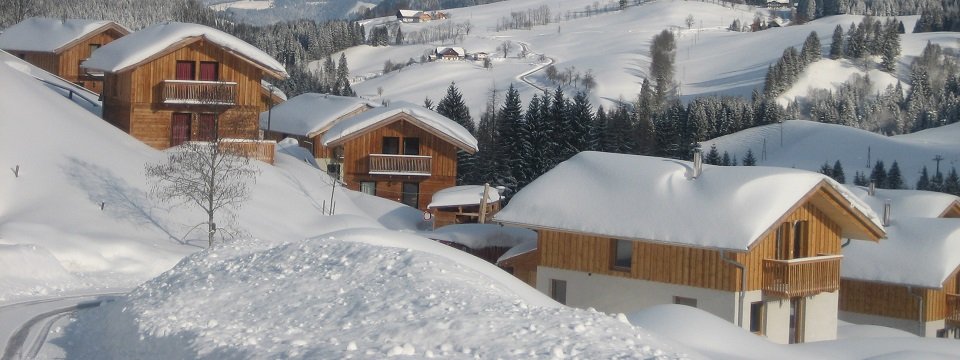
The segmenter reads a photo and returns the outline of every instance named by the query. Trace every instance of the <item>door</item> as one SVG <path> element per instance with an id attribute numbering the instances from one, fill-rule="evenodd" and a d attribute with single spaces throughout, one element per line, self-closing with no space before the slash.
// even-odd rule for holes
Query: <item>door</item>
<path id="1" fill-rule="evenodd" d="M 216 114 L 210 113 L 198 114 L 198 127 L 199 125 L 197 140 L 211 142 L 217 140 L 217 133 Z"/>
<path id="2" fill-rule="evenodd" d="M 418 208 L 419 198 L 419 183 L 411 182 L 404 182 L 402 185 L 402 203 L 414 208 Z"/>
<path id="3" fill-rule="evenodd" d="M 190 140 L 191 128 L 191 114 L 187 113 L 176 113 L 172 114 L 171 127 L 170 147 L 180 145 Z"/>
<path id="4" fill-rule="evenodd" d="M 176 61 L 176 69 L 175 80 L 194 80 L 195 66 L 194 62 L 190 61 Z"/>
<path id="5" fill-rule="evenodd" d="M 801 297 L 790 299 L 790 319 L 789 323 L 790 327 L 789 332 L 789 339 L 791 344 L 802 343 L 804 342 L 805 309 L 805 299 Z"/>

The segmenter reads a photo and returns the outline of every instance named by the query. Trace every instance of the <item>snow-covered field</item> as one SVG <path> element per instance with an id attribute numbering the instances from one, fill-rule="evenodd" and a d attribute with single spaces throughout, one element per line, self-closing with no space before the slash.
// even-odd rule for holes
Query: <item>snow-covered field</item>
<path id="1" fill-rule="evenodd" d="M 228 9 L 260 10 L 269 8 L 273 6 L 273 0 L 238 0 L 240 1 L 225 2 L 208 6 L 212 9 L 218 11 L 224 11 Z"/>
<path id="2" fill-rule="evenodd" d="M 855 173 L 859 171 L 869 176 L 876 161 L 883 161 L 887 170 L 897 160 L 907 186 L 914 187 L 922 167 L 926 166 L 931 175 L 935 171 L 936 163 L 933 159 L 938 154 L 944 159 L 940 164 L 941 171 L 945 174 L 953 167 L 960 167 L 960 124 L 953 124 L 909 134 L 889 137 L 845 126 L 798 120 L 782 123 L 756 127 L 702 143 L 705 152 L 715 145 L 721 154 L 725 151 L 741 160 L 750 148 L 760 165 L 786 167 L 817 171 L 826 162 L 832 166 L 836 160 L 840 160 L 848 184 L 852 183 Z"/>
<path id="3" fill-rule="evenodd" d="M 833 30 L 839 24 L 846 29 L 852 23 L 861 21 L 862 17 L 849 15 L 827 17 L 799 26 L 790 26 L 757 32 L 734 32 L 726 29 L 735 18 L 749 24 L 757 13 L 768 16 L 768 9 L 739 5 L 733 8 L 710 2 L 669 0 L 659 0 L 617 11 L 576 19 L 564 20 L 567 11 L 581 11 L 595 1 L 578 0 L 547 4 L 552 17 L 560 16 L 560 21 L 526 30 L 496 31 L 497 21 L 513 12 L 521 12 L 543 5 L 539 0 L 511 0 L 480 6 L 449 10 L 450 19 L 425 23 L 401 24 L 404 34 L 456 23 L 471 23 L 471 31 L 459 42 L 437 42 L 426 44 L 380 47 L 360 46 L 345 50 L 352 76 L 361 81 L 352 85 L 360 96 L 378 100 L 378 90 L 382 90 L 384 99 L 422 103 L 425 97 L 438 101 L 451 81 L 456 81 L 476 120 L 482 111 L 491 88 L 502 94 L 511 83 L 517 85 L 524 103 L 541 90 L 521 83 L 520 74 L 540 68 L 552 59 L 558 70 L 574 68 L 582 74 L 590 69 L 598 84 L 591 92 L 591 103 L 608 108 L 621 99 L 632 101 L 649 69 L 649 47 L 652 36 L 667 28 L 677 35 L 675 74 L 681 96 L 685 100 L 698 96 L 721 95 L 749 96 L 753 90 L 762 87 L 768 65 L 777 61 L 786 47 L 793 46 L 799 48 L 810 31 L 818 32 L 824 53 L 828 51 Z M 784 95 L 784 99 L 805 95 L 807 89 L 834 86 L 854 73 L 868 74 L 878 87 L 908 79 L 907 66 L 929 41 L 957 49 L 960 33 L 903 34 L 902 52 L 896 77 L 844 61 L 830 61 L 816 64 L 803 74 L 795 87 Z M 483 69 L 479 62 L 438 62 L 416 65 L 378 77 L 386 60 L 396 63 L 416 59 L 438 46 L 461 46 L 469 53 L 481 51 L 490 53 L 494 58 L 492 70 Z M 540 88 L 555 88 L 542 71 L 532 73 L 528 79 Z M 379 24 L 395 20 L 391 17 L 368 20 L 365 26 L 368 30 Z M 505 58 L 497 49 L 506 40 L 514 45 Z M 901 17 L 909 33 L 918 16 Z M 521 48 L 523 43 L 529 54 L 524 58 L 518 58 Z M 693 16 L 694 26 L 688 29 L 684 19 Z"/>

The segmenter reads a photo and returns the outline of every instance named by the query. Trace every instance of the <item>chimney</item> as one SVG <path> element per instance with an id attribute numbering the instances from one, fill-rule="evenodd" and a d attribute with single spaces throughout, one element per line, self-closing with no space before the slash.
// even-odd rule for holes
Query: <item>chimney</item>
<path id="1" fill-rule="evenodd" d="M 693 170 L 692 179 L 696 179 L 701 175 L 702 171 L 702 163 L 703 165 L 702 153 L 699 147 L 694 149 L 693 160 Z"/>
<path id="2" fill-rule="evenodd" d="M 889 199 L 887 199 L 884 204 L 882 223 L 883 223 L 883 226 L 889 226 L 890 224 L 891 215 L 892 209 L 891 203 Z"/>
<path id="3" fill-rule="evenodd" d="M 873 196 L 875 196 L 876 189 L 876 185 L 875 182 L 871 181 L 870 182 L 868 186 L 868 195 Z"/>

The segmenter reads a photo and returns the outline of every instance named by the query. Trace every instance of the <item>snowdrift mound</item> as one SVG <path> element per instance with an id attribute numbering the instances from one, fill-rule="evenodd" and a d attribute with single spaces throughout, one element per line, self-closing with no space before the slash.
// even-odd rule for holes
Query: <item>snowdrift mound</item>
<path id="1" fill-rule="evenodd" d="M 63 344 L 68 357 L 125 358 L 383 358 L 401 354 L 417 358 L 544 358 L 570 356 L 586 358 L 636 358 L 656 356 L 676 357 L 681 356 L 648 333 L 602 313 L 556 306 L 535 306 L 550 301 L 513 293 L 506 282 L 511 276 L 490 265 L 458 264 L 469 257 L 448 247 L 411 235 L 391 237 L 392 232 L 349 230 L 318 238 L 272 247 L 255 240 L 239 241 L 190 256 L 173 269 L 139 287 L 124 300 L 84 314 L 66 332 L 74 347 Z M 409 243 L 418 250 L 397 247 Z"/>

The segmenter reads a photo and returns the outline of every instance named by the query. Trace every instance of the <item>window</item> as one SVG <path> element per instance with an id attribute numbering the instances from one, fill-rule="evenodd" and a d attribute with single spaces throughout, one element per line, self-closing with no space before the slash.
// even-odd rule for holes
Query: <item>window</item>
<path id="1" fill-rule="evenodd" d="M 199 80 L 204 81 L 219 81 L 219 64 L 216 62 L 205 62 L 200 62 L 200 69 Z"/>
<path id="2" fill-rule="evenodd" d="M 170 145 L 171 147 L 180 145 L 190 140 L 191 128 L 191 114 L 187 113 L 174 113 L 172 116 Z"/>
<path id="3" fill-rule="evenodd" d="M 195 63 L 192 61 L 176 61 L 176 69 L 175 80 L 194 80 L 195 67 Z"/>
<path id="4" fill-rule="evenodd" d="M 807 240 L 806 242 L 807 228 L 807 221 L 798 221 L 794 223 L 793 230 L 793 236 L 792 253 L 791 258 L 795 259 L 805 257 Z"/>
<path id="5" fill-rule="evenodd" d="M 384 137 L 382 140 L 382 154 L 399 154 L 399 137 Z"/>
<path id="6" fill-rule="evenodd" d="M 563 280 L 551 279 L 550 286 L 550 294 L 551 298 L 558 302 L 562 304 L 566 304 L 566 296 L 567 282 Z"/>
<path id="7" fill-rule="evenodd" d="M 403 155 L 419 155 L 419 138 L 403 138 Z"/>
<path id="8" fill-rule="evenodd" d="M 341 165 L 338 163 L 328 163 L 327 166 L 327 171 L 328 175 L 329 175 L 335 179 L 339 179 L 340 177 L 340 173 Z"/>
<path id="9" fill-rule="evenodd" d="M 91 54 L 95 51 L 101 47 L 101 44 L 89 44 L 89 50 Z"/>
<path id="10" fill-rule="evenodd" d="M 697 299 L 678 296 L 674 296 L 674 304 L 683 305 L 692 307 L 696 308 L 697 306 Z"/>
<path id="11" fill-rule="evenodd" d="M 628 240 L 613 239 L 611 244 L 612 250 L 612 262 L 611 267 L 616 270 L 628 271 L 632 268 L 633 242 Z"/>
<path id="12" fill-rule="evenodd" d="M 404 182 L 402 185 L 402 203 L 415 208 L 418 208 L 419 198 L 419 183 L 411 182 Z"/>
<path id="13" fill-rule="evenodd" d="M 752 302 L 750 306 L 750 331 L 756 334 L 763 335 L 764 333 L 765 303 L 761 301 L 756 302 Z"/>
<path id="14" fill-rule="evenodd" d="M 203 113 L 198 115 L 198 121 L 199 129 L 197 138 L 194 140 L 203 141 L 215 141 L 217 138 L 217 133 L 216 114 L 210 113 Z"/>
<path id="15" fill-rule="evenodd" d="M 376 195 L 376 182 L 370 181 L 364 181 L 360 182 L 360 191 L 363 193 L 371 195 Z"/>
<path id="16" fill-rule="evenodd" d="M 775 258 L 778 260 L 789 260 L 789 251 L 788 253 L 789 245 L 789 239 L 788 235 L 789 223 L 783 223 L 778 228 L 776 234 L 776 250 Z"/>

